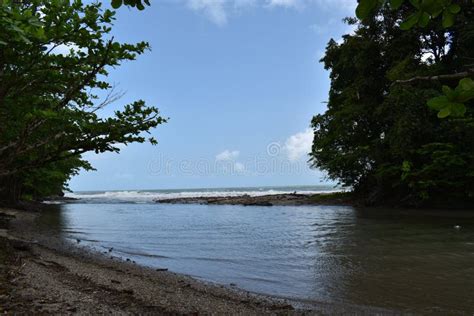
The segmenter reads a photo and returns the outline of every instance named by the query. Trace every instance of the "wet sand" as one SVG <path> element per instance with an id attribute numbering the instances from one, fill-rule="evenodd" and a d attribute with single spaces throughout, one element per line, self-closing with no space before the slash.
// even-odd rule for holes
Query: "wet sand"
<path id="1" fill-rule="evenodd" d="M 313 313 L 308 311 L 296 310 L 287 302 L 260 296 L 228 287 L 207 283 L 185 276 L 166 271 L 158 271 L 105 255 L 85 250 L 52 234 L 39 233 L 35 228 L 34 221 L 39 213 L 0 208 L 0 269 L 2 273 L 0 280 L 0 313 L 93 314 L 111 313 L 116 314 L 233 314 L 250 315 L 271 314 L 280 315 Z"/>

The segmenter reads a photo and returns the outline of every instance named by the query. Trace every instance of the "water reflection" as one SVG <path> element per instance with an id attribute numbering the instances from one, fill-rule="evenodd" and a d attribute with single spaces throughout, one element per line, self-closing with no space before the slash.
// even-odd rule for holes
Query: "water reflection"
<path id="1" fill-rule="evenodd" d="M 56 234 L 61 232 L 69 226 L 68 220 L 66 216 L 64 216 L 63 209 L 66 206 L 57 204 L 46 204 L 43 206 L 43 210 L 40 216 L 36 219 L 37 226 L 43 233 L 50 234 L 48 233 Z"/>
<path id="2" fill-rule="evenodd" d="M 326 284 L 330 284 L 330 295 L 358 305 L 378 306 L 413 312 L 455 314 L 474 311 L 474 278 L 472 262 L 474 262 L 474 214 L 466 212 L 418 211 L 403 211 L 380 209 L 356 209 L 353 217 L 344 217 L 336 227 L 338 236 L 333 238 L 323 248 L 327 255 L 328 265 L 332 265 Z M 456 225 L 462 226 L 460 230 L 454 229 Z M 315 271 L 317 273 L 326 269 L 322 268 Z"/>
<path id="3" fill-rule="evenodd" d="M 115 255 L 130 258 L 146 265 L 169 268 L 173 271 L 227 284 L 232 283 L 253 291 L 317 302 L 339 303 L 378 307 L 405 312 L 454 314 L 474 312 L 474 267 L 474 212 L 428 212 L 379 209 L 356 209 L 349 207 L 258 207 L 136 204 L 72 204 L 53 208 L 40 219 L 42 227 L 61 232 L 68 238 L 79 238 L 100 251 L 113 246 Z M 457 224 L 462 229 L 454 229 Z"/>

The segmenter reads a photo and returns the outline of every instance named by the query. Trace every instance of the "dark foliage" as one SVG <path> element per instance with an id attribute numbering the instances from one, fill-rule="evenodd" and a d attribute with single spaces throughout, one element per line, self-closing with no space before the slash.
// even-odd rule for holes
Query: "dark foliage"
<path id="1" fill-rule="evenodd" d="M 438 110 L 427 106 L 428 101 L 438 96 L 450 86 L 453 91 L 459 85 L 459 79 L 427 80 L 409 80 L 414 78 L 463 72 L 474 64 L 474 16 L 472 4 L 465 4 L 451 27 L 445 28 L 438 23 L 430 23 L 424 27 L 414 27 L 409 30 L 400 29 L 400 23 L 413 13 L 408 5 L 394 11 L 386 6 L 381 7 L 374 15 L 359 22 L 347 20 L 351 23 L 359 23 L 355 34 L 345 36 L 341 44 L 330 41 L 323 61 L 326 68 L 331 71 L 331 87 L 327 113 L 313 117 L 312 124 L 315 134 L 311 157 L 312 165 L 327 171 L 330 178 L 339 180 L 343 185 L 351 186 L 356 194 L 368 203 L 391 203 L 401 205 L 471 206 L 474 200 L 474 124 L 472 99 L 465 101 L 465 112 L 442 119 L 438 118 Z"/>

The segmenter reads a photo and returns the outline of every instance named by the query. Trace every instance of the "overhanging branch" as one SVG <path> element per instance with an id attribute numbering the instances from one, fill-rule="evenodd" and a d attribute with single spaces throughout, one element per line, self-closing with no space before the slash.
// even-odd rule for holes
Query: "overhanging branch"
<path id="1" fill-rule="evenodd" d="M 392 86 L 398 84 L 411 84 L 418 81 L 440 81 L 459 80 L 465 78 L 470 77 L 474 75 L 474 68 L 471 68 L 466 71 L 457 73 L 451 74 L 432 76 L 418 76 L 405 80 L 397 80 L 392 83 Z"/>

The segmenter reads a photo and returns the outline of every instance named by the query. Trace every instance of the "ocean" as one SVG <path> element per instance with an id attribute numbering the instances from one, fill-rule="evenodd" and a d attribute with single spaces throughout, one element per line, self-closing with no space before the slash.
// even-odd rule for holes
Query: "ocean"
<path id="1" fill-rule="evenodd" d="M 157 190 L 127 190 L 105 191 L 87 191 L 66 193 L 67 197 L 80 199 L 80 203 L 151 203 L 157 199 L 167 199 L 193 197 L 211 197 L 234 196 L 248 195 L 253 196 L 258 196 L 270 194 L 281 194 L 288 193 L 311 194 L 337 192 L 343 190 L 334 185 L 318 185 L 316 186 L 295 186 L 273 187 L 254 187 L 232 188 L 207 188 L 185 189 Z"/>

